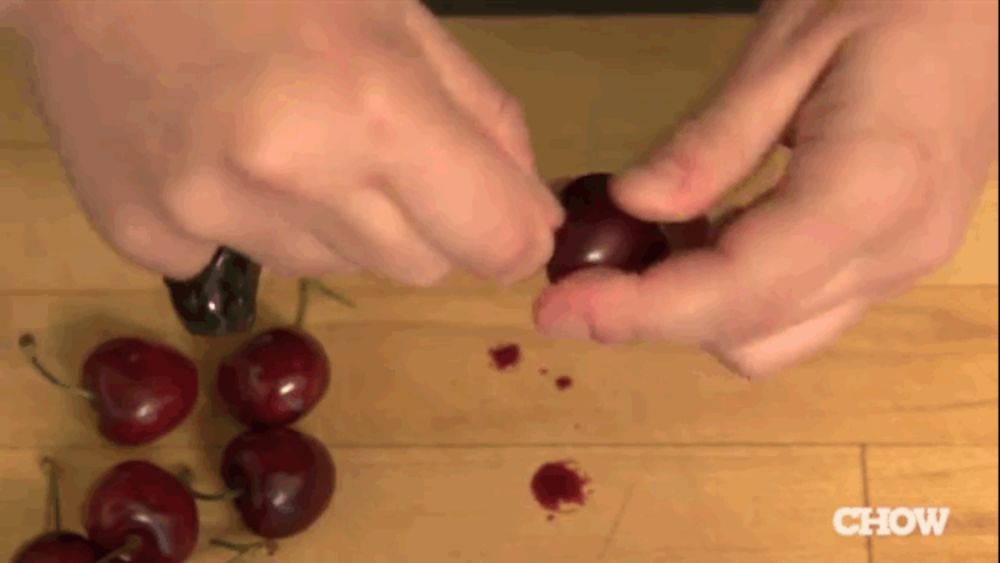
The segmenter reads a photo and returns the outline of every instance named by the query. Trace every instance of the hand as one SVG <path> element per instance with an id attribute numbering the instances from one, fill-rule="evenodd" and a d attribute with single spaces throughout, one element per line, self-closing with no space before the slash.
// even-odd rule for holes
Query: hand
<path id="1" fill-rule="evenodd" d="M 365 2 L 83 3 L 68 1 L 25 4 L 21 26 L 36 50 L 38 94 L 81 204 L 102 236 L 137 263 L 174 278 L 189 278 L 207 264 L 216 246 L 224 245 L 240 250 L 264 265 L 295 276 L 366 269 L 408 284 L 431 284 L 457 265 L 489 279 L 510 282 L 535 272 L 548 258 L 561 210 L 535 172 L 528 134 L 517 103 L 484 75 L 419 2 Z"/>
<path id="2" fill-rule="evenodd" d="M 743 56 L 713 104 L 689 122 L 647 162 L 621 175 L 611 188 L 616 201 L 630 213 L 649 220 L 686 219 L 708 211 L 725 191 L 749 173 L 776 143 L 784 139 L 791 148 L 790 164 L 778 187 L 725 230 L 714 248 L 672 258 L 639 276 L 587 271 L 545 291 L 536 302 L 536 322 L 546 334 L 614 342 L 663 339 L 704 346 L 732 368 L 750 377 L 769 375 L 829 345 L 873 304 L 892 295 L 946 262 L 960 245 L 997 146 L 997 2 L 838 2 L 815 0 L 788 0 L 767 3 Z"/>

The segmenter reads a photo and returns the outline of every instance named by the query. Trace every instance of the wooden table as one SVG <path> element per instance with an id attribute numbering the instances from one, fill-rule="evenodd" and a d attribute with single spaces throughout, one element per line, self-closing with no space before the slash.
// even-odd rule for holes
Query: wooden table
<path id="1" fill-rule="evenodd" d="M 769 383 L 748 385 L 696 350 L 665 345 L 639 345 L 616 349 L 546 340 L 533 333 L 529 317 L 531 299 L 544 282 L 538 278 L 503 291 L 458 275 L 439 289 L 411 290 L 359 276 L 327 279 L 358 302 L 356 311 L 322 302 L 311 311 L 308 326 L 322 339 L 333 361 L 333 385 L 321 407 L 300 425 L 330 446 L 340 472 L 332 510 L 308 532 L 284 543 L 274 560 L 292 562 L 740 562 L 991 561 L 997 558 L 997 185 L 995 168 L 963 248 L 953 262 L 901 297 L 876 309 L 831 351 Z M 45 483 L 37 461 L 45 453 L 63 464 L 66 519 L 74 527 L 89 483 L 113 462 L 133 457 L 194 466 L 204 489 L 220 484 L 214 474 L 219 451 L 237 429 L 211 398 L 212 365 L 238 342 L 192 339 L 178 327 L 159 279 L 124 262 L 98 240 L 75 205 L 45 132 L 29 107 L 23 72 L 24 51 L 7 32 L 0 39 L 0 373 L 0 557 L 44 527 Z M 548 178 L 620 167 L 646 148 L 713 85 L 749 28 L 748 18 L 659 18 L 452 20 L 448 26 L 507 87 L 524 100 L 542 170 Z M 75 376 L 84 354 L 103 337 L 127 331 L 161 337 L 194 354 L 205 368 L 205 390 L 194 414 L 180 429 L 152 447 L 123 452 L 99 438 L 85 404 L 38 379 L 16 350 L 16 337 L 27 329 L 39 333 L 41 350 L 61 372 Z M 949 506 L 953 512 L 942 537 L 839 537 L 832 528 L 833 512 L 841 506 Z M 527 487 L 540 463 L 571 458 L 592 478 L 594 492 L 586 506 L 548 521 Z M 262 291 L 263 327 L 290 319 L 295 300 L 290 281 L 267 277 Z M 228 505 L 202 504 L 203 535 L 241 539 L 239 522 Z M 519 342 L 526 356 L 516 371 L 501 374 L 490 368 L 486 350 L 500 342 Z M 194 561 L 225 561 L 229 555 L 206 545 Z M 552 375 L 572 374 L 575 386 L 558 392 Z"/>

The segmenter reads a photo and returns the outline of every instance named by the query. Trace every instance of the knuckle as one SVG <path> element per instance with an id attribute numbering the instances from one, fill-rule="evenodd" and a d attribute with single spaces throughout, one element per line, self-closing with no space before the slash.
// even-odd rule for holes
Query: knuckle
<path id="1" fill-rule="evenodd" d="M 424 288 L 434 286 L 440 283 L 448 274 L 450 270 L 449 266 L 445 265 L 435 265 L 431 267 L 425 267 L 411 270 L 405 282 L 412 286 Z"/>
<path id="2" fill-rule="evenodd" d="M 407 108 L 413 109 L 409 99 L 415 92 L 424 88 L 422 78 L 415 66 L 397 62 L 398 55 L 381 53 L 378 59 L 382 62 L 370 66 L 359 78 L 354 102 L 361 125 L 369 142 L 381 145 L 392 140 L 392 134 Z"/>
<path id="3" fill-rule="evenodd" d="M 943 185 L 943 171 L 947 169 L 944 164 L 948 157 L 942 147 L 928 139 L 928 135 L 906 128 L 897 128 L 875 133 L 859 132 L 853 154 L 859 165 L 868 165 L 877 175 L 872 179 L 879 184 L 871 187 L 879 190 L 880 197 L 893 201 L 894 205 L 880 206 L 887 212 L 921 212 L 936 204 L 938 188 Z"/>
<path id="4" fill-rule="evenodd" d="M 281 142 L 282 138 L 275 135 L 264 135 L 251 144 L 246 144 L 234 152 L 233 164 L 237 174 L 255 184 L 271 187 L 292 185 L 296 182 L 292 174 L 294 168 L 292 160 L 292 152 L 286 149 L 287 145 Z"/>
<path id="5" fill-rule="evenodd" d="M 188 183 L 175 183 L 167 186 L 160 192 L 160 201 L 165 212 L 172 222 L 186 232 L 192 235 L 204 238 L 210 238 L 217 232 L 216 225 L 218 221 L 224 214 L 224 209 L 215 209 L 205 201 L 205 195 L 196 185 Z"/>
<path id="6" fill-rule="evenodd" d="M 376 133 L 383 133 L 388 130 L 388 124 L 392 123 L 398 115 L 401 95 L 396 79 L 383 72 L 372 72 L 366 76 L 362 87 L 358 93 L 360 114 L 364 119 L 366 124 Z"/>
<path id="7" fill-rule="evenodd" d="M 131 207 L 118 207 L 112 211 L 104 228 L 107 238 L 126 255 L 134 259 L 148 252 L 152 242 L 151 235 L 143 220 L 143 214 Z"/>
<path id="8" fill-rule="evenodd" d="M 499 238 L 490 250 L 490 257 L 484 264 L 482 269 L 484 274 L 492 278 L 506 277 L 513 271 L 519 270 L 532 255 L 535 244 L 533 239 L 523 231 L 513 231 L 506 237 Z"/>
<path id="9" fill-rule="evenodd" d="M 915 258 L 915 270 L 918 275 L 926 275 L 934 272 L 949 263 L 961 246 L 961 237 L 950 234 L 946 231 L 933 231 L 939 235 L 925 237 L 923 243 L 917 251 Z"/>

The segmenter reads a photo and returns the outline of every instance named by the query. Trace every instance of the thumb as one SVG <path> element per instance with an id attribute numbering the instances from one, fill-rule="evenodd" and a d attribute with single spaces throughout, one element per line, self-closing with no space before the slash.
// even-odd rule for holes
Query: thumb
<path id="1" fill-rule="evenodd" d="M 655 221 L 682 220 L 704 214 L 733 186 L 749 175 L 780 138 L 799 107 L 849 31 L 848 27 L 834 22 L 830 25 L 790 21 L 796 18 L 776 17 L 763 20 L 745 47 L 744 54 L 713 101 L 704 109 L 684 123 L 667 143 L 659 148 L 643 163 L 623 173 L 612 185 L 612 197 L 627 212 L 643 219 Z M 799 28 L 792 31 L 784 29 L 790 26 Z"/>

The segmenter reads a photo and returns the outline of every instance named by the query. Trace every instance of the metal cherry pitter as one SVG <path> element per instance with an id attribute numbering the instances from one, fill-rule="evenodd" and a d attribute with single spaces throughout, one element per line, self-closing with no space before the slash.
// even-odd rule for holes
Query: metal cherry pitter
<path id="1" fill-rule="evenodd" d="M 222 336 L 246 332 L 254 326 L 257 314 L 257 296 L 261 270 L 261 266 L 242 254 L 222 246 L 215 254 L 209 264 L 194 278 L 182 281 L 165 278 L 174 310 L 186 330 L 193 335 L 204 336 Z"/>

